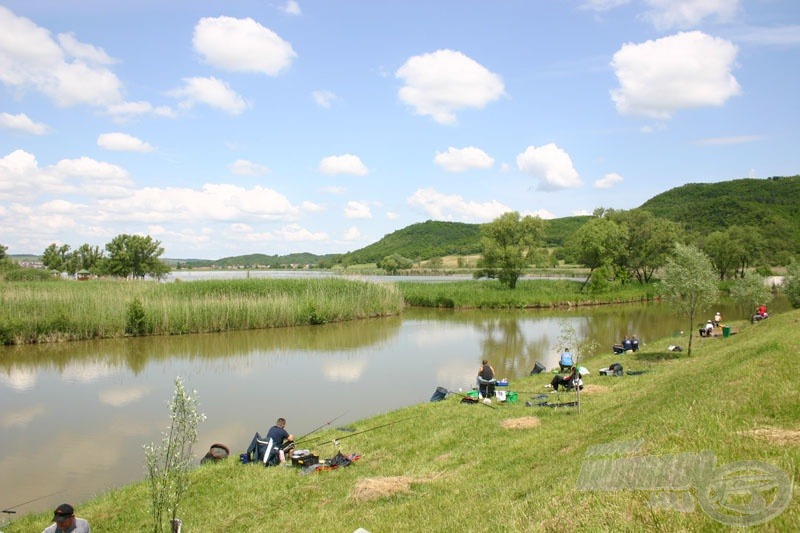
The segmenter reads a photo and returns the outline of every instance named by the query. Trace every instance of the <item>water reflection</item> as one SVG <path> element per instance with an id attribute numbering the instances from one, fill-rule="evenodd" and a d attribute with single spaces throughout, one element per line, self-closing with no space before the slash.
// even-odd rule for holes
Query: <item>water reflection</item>
<path id="1" fill-rule="evenodd" d="M 0 484 L 0 508 L 62 490 L 67 491 L 19 509 L 20 513 L 51 508 L 63 500 L 80 501 L 108 488 L 144 478 L 142 444 L 159 440 L 168 421 L 167 402 L 174 392 L 173 378 L 182 375 L 188 388 L 198 390 L 202 409 L 209 419 L 201 425 L 197 451 L 201 454 L 214 442 L 226 443 L 236 452 L 243 450 L 255 430 L 264 432 L 278 416 L 286 417 L 291 432 L 300 435 L 339 415 L 341 425 L 391 409 L 428 400 L 436 385 L 452 389 L 472 387 L 481 358 L 488 358 L 501 376 L 513 379 L 528 374 L 537 360 L 549 367 L 556 365 L 560 325 L 566 321 L 581 337 L 595 340 L 611 362 L 610 346 L 626 334 L 638 334 L 645 345 L 652 339 L 667 337 L 685 327 L 663 304 L 641 304 L 551 311 L 479 311 L 406 310 L 402 316 L 331 325 L 187 336 L 125 339 L 0 348 L 0 472 L 5 483 Z M 736 318 L 742 313 L 731 306 L 721 306 L 724 317 Z M 776 302 L 769 307 L 775 313 L 789 305 Z"/>

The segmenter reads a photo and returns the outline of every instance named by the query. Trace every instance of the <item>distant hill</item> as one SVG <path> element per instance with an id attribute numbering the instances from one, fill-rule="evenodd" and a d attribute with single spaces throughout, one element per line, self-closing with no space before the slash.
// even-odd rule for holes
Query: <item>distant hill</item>
<path id="1" fill-rule="evenodd" d="M 18 262 L 33 262 L 40 261 L 41 257 L 36 255 L 26 254 L 8 254 L 7 257 L 12 260 Z"/>
<path id="2" fill-rule="evenodd" d="M 222 258 L 217 260 L 168 260 L 175 263 L 174 267 L 209 268 L 218 268 L 222 269 L 233 268 L 261 268 L 265 267 L 276 268 L 281 268 L 292 265 L 315 265 L 324 260 L 329 261 L 339 256 L 337 254 L 321 255 L 317 255 L 310 253 L 295 253 L 281 256 L 277 255 L 255 254 Z"/>
<path id="3" fill-rule="evenodd" d="M 346 264 L 373 263 L 393 254 L 398 254 L 404 257 L 421 260 L 449 255 L 466 255 L 478 253 L 480 249 L 480 225 L 454 222 L 436 221 L 429 220 L 422 223 L 413 224 L 385 236 L 380 240 L 361 249 L 343 254 L 339 259 Z"/>
<path id="4" fill-rule="evenodd" d="M 800 175 L 788 177 L 775 177 L 764 179 L 742 179 L 716 183 L 688 184 L 657 195 L 641 205 L 640 209 L 648 211 L 659 217 L 665 218 L 681 224 L 688 230 L 703 235 L 735 225 L 758 227 L 765 239 L 773 240 L 770 247 L 774 251 L 781 248 L 800 254 Z"/>
<path id="5" fill-rule="evenodd" d="M 545 240 L 548 247 L 559 247 L 564 245 L 564 241 L 592 217 L 588 216 L 576 216 L 551 219 L 547 221 Z"/>

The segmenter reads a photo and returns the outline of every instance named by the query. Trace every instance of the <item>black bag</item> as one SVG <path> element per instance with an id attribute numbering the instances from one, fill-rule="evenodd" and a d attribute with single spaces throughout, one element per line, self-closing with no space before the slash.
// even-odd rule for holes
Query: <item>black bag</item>
<path id="1" fill-rule="evenodd" d="M 342 467 L 349 466 L 352 462 L 351 460 L 339 452 L 335 456 L 328 461 L 328 465 L 332 467 Z"/>

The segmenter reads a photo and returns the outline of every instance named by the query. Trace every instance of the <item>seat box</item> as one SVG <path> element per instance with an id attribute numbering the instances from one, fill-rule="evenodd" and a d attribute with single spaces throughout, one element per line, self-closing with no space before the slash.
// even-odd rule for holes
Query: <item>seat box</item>
<path id="1" fill-rule="evenodd" d="M 293 466 L 305 467 L 306 466 L 314 465 L 319 463 L 319 456 L 310 453 L 305 455 L 293 455 L 291 459 Z"/>

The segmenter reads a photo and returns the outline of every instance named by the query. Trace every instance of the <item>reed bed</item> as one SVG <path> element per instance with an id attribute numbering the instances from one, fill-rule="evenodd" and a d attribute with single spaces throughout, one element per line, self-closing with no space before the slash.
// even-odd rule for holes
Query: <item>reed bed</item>
<path id="1" fill-rule="evenodd" d="M 473 280 L 436 283 L 407 282 L 403 281 L 398 283 L 404 299 L 407 305 L 422 307 L 457 308 L 545 308 L 569 306 L 635 302 L 655 299 L 657 295 L 656 286 L 635 284 L 616 285 L 600 292 L 581 292 L 582 283 L 568 280 L 520 280 L 515 289 L 511 289 L 494 280 L 480 281 Z"/>
<path id="2" fill-rule="evenodd" d="M 99 280 L 89 282 L 3 283 L 0 298 L 0 344 L 20 344 L 117 337 L 128 335 L 173 335 L 316 324 L 398 314 L 404 305 L 397 286 L 341 279 L 263 280 L 249 279 L 162 284 L 152 282 Z"/>

